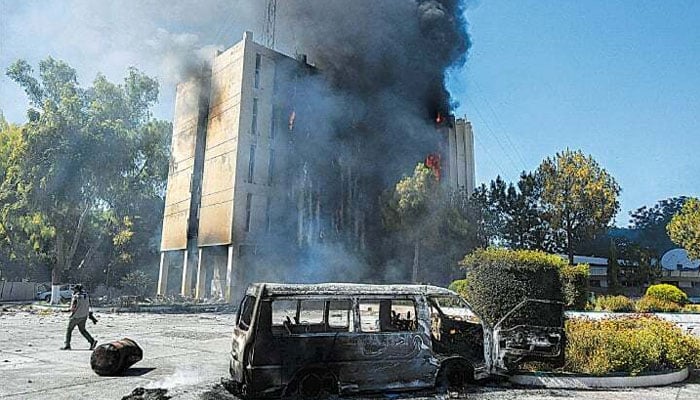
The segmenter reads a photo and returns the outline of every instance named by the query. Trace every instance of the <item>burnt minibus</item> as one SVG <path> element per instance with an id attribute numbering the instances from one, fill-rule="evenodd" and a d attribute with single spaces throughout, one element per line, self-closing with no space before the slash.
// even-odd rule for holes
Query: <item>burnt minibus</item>
<path id="1" fill-rule="evenodd" d="M 435 387 L 440 390 L 459 387 L 473 380 L 484 378 L 492 374 L 502 374 L 520 362 L 532 360 L 563 363 L 564 350 L 563 315 L 560 303 L 538 300 L 526 300 L 493 326 L 485 323 L 456 292 L 444 288 L 426 285 L 379 285 L 331 283 L 321 284 L 285 284 L 257 283 L 249 286 L 239 308 L 233 335 L 230 365 L 230 373 L 241 394 L 249 397 L 284 396 L 315 398 L 328 394 L 368 391 L 389 391 L 410 390 Z M 521 311 L 528 307 L 535 307 L 542 312 L 557 316 L 551 326 L 530 325 L 520 320 Z"/>

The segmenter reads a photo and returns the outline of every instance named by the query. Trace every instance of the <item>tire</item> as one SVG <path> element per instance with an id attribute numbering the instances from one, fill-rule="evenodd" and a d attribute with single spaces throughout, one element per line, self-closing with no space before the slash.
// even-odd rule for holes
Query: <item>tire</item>
<path id="1" fill-rule="evenodd" d="M 338 394 L 337 382 L 332 373 L 321 371 L 309 371 L 302 374 L 290 384 L 285 392 L 285 397 L 297 399 L 306 399 L 311 400 L 328 399 Z"/>
<path id="2" fill-rule="evenodd" d="M 473 368 L 468 363 L 456 361 L 447 363 L 441 368 L 436 380 L 436 391 L 441 394 L 444 394 L 450 392 L 457 392 L 463 390 L 465 386 L 473 380 Z"/>
<path id="3" fill-rule="evenodd" d="M 51 299 L 51 295 L 48 295 L 44 297 L 44 301 L 48 303 L 50 303 Z"/>

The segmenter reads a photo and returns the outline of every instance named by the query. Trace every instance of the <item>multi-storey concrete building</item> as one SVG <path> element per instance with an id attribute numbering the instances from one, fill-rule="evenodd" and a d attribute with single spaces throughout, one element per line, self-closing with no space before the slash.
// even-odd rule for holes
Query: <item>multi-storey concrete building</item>
<path id="1" fill-rule="evenodd" d="M 364 240 L 363 212 L 352 208 L 351 174 L 340 165 L 337 179 L 341 204 L 333 209 L 333 217 L 321 217 L 323 188 L 297 173 L 306 167 L 296 155 L 301 146 L 314 146 L 299 141 L 292 132 L 296 117 L 292 102 L 296 89 L 289 85 L 289 80 L 315 73 L 304 58 L 294 59 L 255 43 L 250 32 L 246 32 L 242 41 L 216 56 L 210 68 L 191 80 L 178 85 L 173 126 L 172 153 L 165 203 L 158 294 L 178 292 L 184 296 L 230 298 L 252 279 L 261 279 L 263 269 L 256 267 L 262 252 L 284 252 L 281 236 L 293 247 L 325 236 L 324 232 L 341 230 L 340 224 L 349 226 L 360 249 Z M 472 193 L 474 187 L 474 151 L 471 124 L 465 120 L 459 119 L 443 126 L 444 145 L 440 149 L 446 185 Z M 277 270 L 266 269 L 267 279 L 281 280 L 285 278 L 282 264 Z M 333 228 L 324 226 L 325 219 L 332 220 Z M 284 264 L 284 257 L 277 258 Z"/>

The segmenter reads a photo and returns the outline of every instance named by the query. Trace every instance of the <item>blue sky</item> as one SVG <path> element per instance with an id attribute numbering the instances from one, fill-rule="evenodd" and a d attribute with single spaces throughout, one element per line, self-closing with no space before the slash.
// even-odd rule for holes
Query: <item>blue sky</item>
<path id="1" fill-rule="evenodd" d="M 471 6 L 467 12 L 473 44 L 466 67 L 452 73 L 450 85 L 460 105 L 458 112 L 472 120 L 476 137 L 477 181 L 487 181 L 500 174 L 510 180 L 516 179 L 518 171 L 535 169 L 542 159 L 566 148 L 580 149 L 591 155 L 617 179 L 623 190 L 621 197 L 622 212 L 617 217 L 618 224 L 627 225 L 629 211 L 671 196 L 700 196 L 700 1 L 525 1 L 485 0 Z"/>
<path id="2" fill-rule="evenodd" d="M 466 115 L 473 123 L 476 139 L 477 180 L 484 183 L 500 175 L 514 181 L 521 170 L 534 170 L 542 159 L 568 147 L 590 153 L 620 182 L 622 211 L 616 219 L 619 225 L 627 225 L 629 211 L 678 194 L 700 197 L 700 0 L 628 1 L 598 0 L 484 0 L 471 3 L 467 12 L 473 44 L 465 67 L 450 72 L 449 86 L 459 104 L 457 115 Z M 134 65 L 160 80 L 162 96 L 155 116 L 172 120 L 173 89 L 178 77 L 180 55 L 207 49 L 227 47 L 241 39 L 244 28 L 260 32 L 259 20 L 244 0 L 182 0 L 174 2 L 151 0 L 127 0 L 100 3 L 91 0 L 39 1 L 0 0 L 0 68 L 4 71 L 16 58 L 24 58 L 34 64 L 49 55 L 65 60 L 77 69 L 82 81 L 88 83 L 100 71 L 113 80 L 121 80 L 127 66 Z M 27 101 L 20 90 L 4 76 L 0 78 L 0 108 L 10 121 L 22 122 Z"/>

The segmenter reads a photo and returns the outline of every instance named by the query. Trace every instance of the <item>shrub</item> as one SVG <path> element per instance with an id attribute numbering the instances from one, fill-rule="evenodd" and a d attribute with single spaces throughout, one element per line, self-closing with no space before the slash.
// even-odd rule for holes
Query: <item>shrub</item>
<path id="1" fill-rule="evenodd" d="M 598 311 L 621 312 L 635 312 L 635 303 L 630 299 L 622 295 L 616 296 L 601 296 L 595 299 L 595 310 Z"/>
<path id="2" fill-rule="evenodd" d="M 636 302 L 636 311 L 646 313 L 651 312 L 678 312 L 681 310 L 681 306 L 674 302 L 657 298 L 649 295 L 646 295 Z"/>
<path id="3" fill-rule="evenodd" d="M 153 285 L 153 281 L 150 276 L 149 276 L 140 270 L 136 270 L 124 276 L 120 281 L 120 286 L 128 293 L 142 297 L 149 292 L 150 287 Z"/>
<path id="4" fill-rule="evenodd" d="M 461 280 L 456 280 L 451 283 L 448 288 L 448 289 L 453 291 L 457 293 L 461 296 L 466 298 L 467 283 L 467 279 L 459 279 Z"/>
<path id="5" fill-rule="evenodd" d="M 623 372 L 635 375 L 639 373 L 700 366 L 700 339 L 686 333 L 673 323 L 651 316 L 626 316 L 626 317 L 598 320 L 578 318 L 568 320 L 566 324 L 567 345 L 565 370 L 572 372 L 600 375 L 618 372 Z"/>
<path id="6" fill-rule="evenodd" d="M 567 308 L 577 310 L 584 310 L 587 304 L 589 273 L 589 268 L 588 264 L 580 264 L 576 265 L 564 265 L 560 267 L 560 275 L 564 299 Z"/>
<path id="7" fill-rule="evenodd" d="M 478 249 L 464 258 L 460 264 L 466 269 L 466 298 L 477 312 L 489 323 L 494 324 L 525 299 L 542 299 L 558 301 L 563 300 L 559 270 L 568 264 L 557 256 L 538 251 L 512 250 L 498 248 Z M 561 313 L 548 312 L 544 313 L 533 306 L 531 312 L 526 312 L 520 317 L 545 325 L 557 325 L 562 317 Z"/>
<path id="8" fill-rule="evenodd" d="M 686 294 L 676 286 L 668 284 L 657 284 L 649 287 L 646 292 L 646 296 L 649 296 L 658 299 L 676 303 L 682 305 L 688 302 L 688 298 Z"/>
<path id="9" fill-rule="evenodd" d="M 700 313 L 700 304 L 687 304 L 683 307 L 682 312 L 689 313 Z"/>

